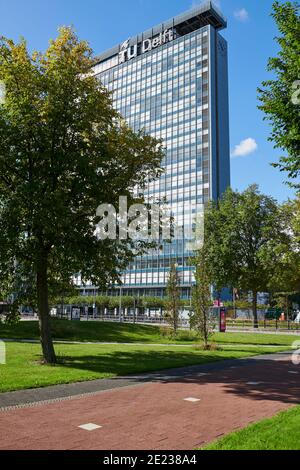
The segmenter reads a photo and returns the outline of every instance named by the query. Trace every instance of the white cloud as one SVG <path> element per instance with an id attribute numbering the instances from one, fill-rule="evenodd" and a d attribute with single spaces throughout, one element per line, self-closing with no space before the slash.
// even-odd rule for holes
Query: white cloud
<path id="1" fill-rule="evenodd" d="M 240 144 L 236 145 L 234 150 L 232 151 L 231 155 L 233 158 L 238 157 L 243 157 L 248 155 L 256 151 L 258 147 L 257 143 L 256 143 L 255 139 L 251 138 L 248 138 L 240 142 Z"/>
<path id="2" fill-rule="evenodd" d="M 235 18 L 240 21 L 243 22 L 245 22 L 249 20 L 249 15 L 248 11 L 244 8 L 242 8 L 240 9 L 235 11 L 234 14 Z"/>

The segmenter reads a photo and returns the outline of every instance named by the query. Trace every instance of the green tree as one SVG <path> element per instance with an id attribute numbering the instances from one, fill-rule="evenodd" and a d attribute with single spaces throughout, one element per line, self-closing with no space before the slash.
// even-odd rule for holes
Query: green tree
<path id="1" fill-rule="evenodd" d="M 295 243 L 296 243 L 299 250 L 300 250 L 300 193 L 298 193 L 295 200 L 289 202 L 289 207 L 291 207 L 291 211 L 292 215 L 291 220 L 291 229 L 294 236 Z"/>
<path id="2" fill-rule="evenodd" d="M 196 284 L 193 288 L 192 293 L 192 310 L 190 316 L 190 327 L 196 331 L 203 342 L 204 349 L 207 350 L 210 348 L 209 341 L 214 331 L 215 324 L 210 316 L 210 309 L 212 305 L 212 301 L 211 286 L 212 284 L 208 267 L 205 244 L 201 250 L 199 250 L 195 258 L 195 278 Z"/>
<path id="3" fill-rule="evenodd" d="M 180 282 L 177 270 L 177 266 L 174 264 L 172 264 L 169 275 L 167 286 L 167 290 L 166 311 L 165 316 L 173 331 L 175 336 L 176 336 L 178 329 L 180 314 L 180 308 L 181 304 L 180 297 Z"/>
<path id="4" fill-rule="evenodd" d="M 286 298 L 291 294 L 300 292 L 300 234 L 299 215 L 300 203 L 299 196 L 297 199 L 288 201 L 279 208 L 282 225 L 284 232 L 274 250 L 275 252 L 277 261 L 272 272 L 272 276 L 269 285 L 269 289 L 272 294 L 280 293 L 282 295 Z"/>
<path id="5" fill-rule="evenodd" d="M 99 219 L 96 215 L 97 207 L 104 202 L 117 208 L 120 195 L 128 197 L 128 205 L 143 201 L 143 197 L 136 198 L 134 190 L 138 186 L 142 190 L 147 182 L 158 177 L 161 171 L 160 164 L 163 154 L 161 143 L 149 136 L 131 131 L 113 108 L 111 97 L 91 71 L 94 61 L 91 50 L 86 42 L 79 40 L 71 28 L 61 28 L 57 39 L 51 41 L 46 52 L 29 54 L 25 40 L 17 43 L 4 38 L 0 38 L 0 81 L 5 90 L 5 95 L 0 108 L 0 284 L 4 283 L 9 291 L 14 293 L 16 305 L 29 302 L 36 304 L 39 316 L 41 343 L 45 363 L 56 363 L 56 358 L 51 336 L 49 309 L 49 296 L 55 297 L 57 286 L 68 285 L 73 274 L 81 272 L 83 281 L 89 280 L 103 288 L 109 283 L 118 282 L 120 273 L 137 254 L 141 254 L 149 247 L 147 241 L 117 240 L 100 240 L 94 232 Z"/>
<path id="6" fill-rule="evenodd" d="M 300 175 L 300 56 L 300 20 L 299 11 L 300 7 L 298 2 L 283 2 L 276 1 L 273 5 L 273 11 L 272 15 L 278 27 L 280 35 L 277 39 L 280 49 L 277 57 L 269 59 L 268 67 L 269 71 L 275 75 L 274 79 L 263 82 L 263 88 L 258 90 L 261 103 L 260 109 L 265 113 L 265 118 L 271 123 L 272 129 L 270 140 L 275 144 L 275 148 L 279 148 L 287 151 L 288 155 L 281 157 L 279 163 L 274 164 L 275 167 L 279 167 L 281 171 L 287 171 L 289 178 L 298 179 Z M 294 186 L 300 188 L 299 181 Z"/>
<path id="7" fill-rule="evenodd" d="M 205 217 L 205 240 L 207 261 L 213 282 L 218 290 L 229 286 L 233 286 L 244 291 L 251 291 L 253 296 L 253 306 L 254 326 L 258 328 L 257 303 L 257 293 L 268 291 L 274 268 L 280 261 L 280 256 L 277 249 L 279 245 L 286 236 L 284 221 L 280 213 L 279 207 L 274 199 L 260 193 L 255 184 L 242 193 L 235 192 L 229 189 L 218 203 L 214 203 L 207 209 Z"/>

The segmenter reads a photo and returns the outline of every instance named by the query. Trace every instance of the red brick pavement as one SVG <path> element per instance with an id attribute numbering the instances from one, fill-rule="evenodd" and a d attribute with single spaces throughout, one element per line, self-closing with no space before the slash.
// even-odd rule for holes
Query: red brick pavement
<path id="1" fill-rule="evenodd" d="M 18 409 L 8 410 L 0 412 L 0 449 L 45 449 L 172 450 L 189 450 L 212 441 L 219 437 L 300 403 L 300 374 L 289 374 L 290 370 L 300 372 L 290 361 L 278 361 L 264 360 L 252 365 L 215 371 L 203 376 L 196 375 L 165 382 L 150 383 L 100 392 L 96 395 Z M 77 426 L 93 422 L 103 428 L 89 432 Z M 188 397 L 200 398 L 200 402 L 192 403 L 183 400 Z M 248 381 L 264 383 L 248 385 Z"/>

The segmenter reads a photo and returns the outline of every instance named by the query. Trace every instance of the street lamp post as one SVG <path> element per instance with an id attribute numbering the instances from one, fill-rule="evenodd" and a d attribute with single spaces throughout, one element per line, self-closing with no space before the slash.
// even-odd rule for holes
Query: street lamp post
<path id="1" fill-rule="evenodd" d="M 238 291 L 236 288 L 233 288 L 233 302 L 234 316 L 235 320 L 237 316 L 236 304 L 236 300 Z"/>
<path id="2" fill-rule="evenodd" d="M 93 292 L 93 320 L 95 320 L 95 315 L 96 311 L 95 313 L 96 305 L 96 289 L 94 289 Z"/>
<path id="3" fill-rule="evenodd" d="M 134 301 L 133 316 L 133 322 L 135 325 L 136 321 L 136 314 L 137 302 L 136 297 L 134 297 Z"/>

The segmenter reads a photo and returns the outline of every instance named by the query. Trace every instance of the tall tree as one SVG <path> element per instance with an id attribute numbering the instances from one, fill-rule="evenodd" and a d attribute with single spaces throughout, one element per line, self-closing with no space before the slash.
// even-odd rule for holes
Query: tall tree
<path id="1" fill-rule="evenodd" d="M 279 148 L 287 151 L 288 155 L 281 157 L 279 163 L 274 164 L 275 167 L 279 167 L 281 171 L 287 171 L 290 178 L 299 180 L 292 185 L 300 189 L 299 179 L 300 175 L 300 18 L 299 14 L 300 10 L 300 6 L 298 2 L 283 2 L 276 1 L 273 5 L 273 11 L 272 15 L 277 24 L 280 35 L 277 39 L 280 49 L 277 57 L 269 59 L 268 68 L 275 76 L 274 79 L 263 82 L 263 88 L 258 90 L 261 103 L 260 109 L 265 113 L 265 118 L 271 123 L 272 129 L 270 140 L 275 144 L 275 148 Z"/>
<path id="2" fill-rule="evenodd" d="M 272 272 L 272 276 L 270 280 L 269 290 L 273 293 L 278 293 L 285 294 L 285 296 L 296 293 L 300 293 L 300 215 L 300 195 L 298 198 L 287 202 L 280 206 L 280 219 L 281 219 L 284 232 L 275 248 L 276 258 L 277 261 Z"/>
<path id="3" fill-rule="evenodd" d="M 297 243 L 298 249 L 300 252 L 300 191 L 296 196 L 295 200 L 290 202 L 289 201 L 288 207 L 291 208 L 290 212 L 292 213 L 291 222 L 291 229 L 294 236 L 295 243 Z"/>
<path id="4" fill-rule="evenodd" d="M 175 336 L 176 336 L 178 330 L 180 314 L 180 308 L 181 304 L 180 299 L 180 282 L 177 270 L 177 266 L 174 264 L 172 264 L 169 275 L 167 286 L 166 316 L 168 322 L 172 328 Z"/>
<path id="5" fill-rule="evenodd" d="M 0 41 L 0 81 L 6 94 L 0 105 L 0 283 L 4 282 L 14 294 L 16 303 L 29 302 L 36 304 L 39 316 L 41 344 L 45 362 L 55 364 L 56 358 L 51 336 L 49 309 L 49 295 L 54 294 L 57 287 L 69 283 L 72 275 L 81 271 L 83 280 L 89 280 L 103 288 L 108 282 L 118 282 L 120 273 L 135 256 L 149 247 L 147 241 L 129 240 L 101 240 L 96 236 L 95 228 L 100 219 L 96 216 L 97 207 L 104 202 L 117 208 L 120 195 L 128 197 L 128 205 L 143 201 L 143 196 L 134 197 L 136 187 L 143 188 L 146 182 L 155 178 L 161 173 L 160 164 L 163 154 L 160 143 L 151 137 L 131 131 L 113 108 L 110 95 L 91 72 L 94 62 L 92 52 L 87 43 L 79 40 L 71 28 L 61 28 L 57 39 L 51 41 L 46 52 L 29 54 L 25 40 L 17 43 L 2 37 Z"/>
<path id="6" fill-rule="evenodd" d="M 201 250 L 199 250 L 195 258 L 195 278 L 196 284 L 193 288 L 192 293 L 192 311 L 190 317 L 190 326 L 196 331 L 203 342 L 204 349 L 208 350 L 210 346 L 209 343 L 210 338 L 213 334 L 215 325 L 210 315 L 210 309 L 212 305 L 212 299 L 211 288 L 212 282 L 209 271 L 205 245 Z"/>
<path id="7" fill-rule="evenodd" d="M 206 212 L 205 221 L 205 241 L 207 261 L 212 279 L 218 290 L 230 286 L 252 292 L 253 298 L 253 306 L 254 326 L 258 328 L 257 301 L 257 294 L 268 290 L 274 267 L 280 257 L 276 249 L 281 240 L 286 236 L 284 224 L 276 201 L 272 198 L 259 193 L 258 187 L 254 185 L 242 193 L 234 192 L 229 188 L 219 203 L 213 203 Z"/>

